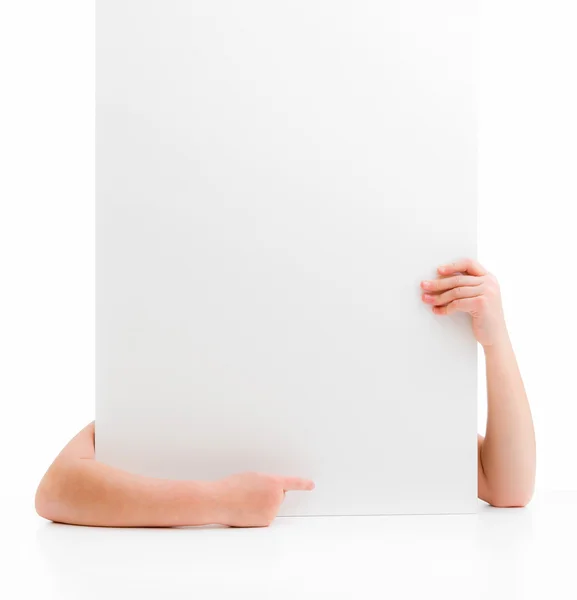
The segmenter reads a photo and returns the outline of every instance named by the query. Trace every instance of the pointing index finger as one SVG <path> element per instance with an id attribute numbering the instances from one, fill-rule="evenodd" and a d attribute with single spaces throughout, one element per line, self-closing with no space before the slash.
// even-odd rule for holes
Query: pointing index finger
<path id="1" fill-rule="evenodd" d="M 314 489 L 315 485 L 311 480 L 301 478 L 297 477 L 280 477 L 280 483 L 285 491 L 309 491 Z"/>

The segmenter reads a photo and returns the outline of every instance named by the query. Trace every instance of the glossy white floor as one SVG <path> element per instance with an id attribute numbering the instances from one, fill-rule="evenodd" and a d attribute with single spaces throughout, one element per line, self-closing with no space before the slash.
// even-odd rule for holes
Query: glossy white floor
<path id="1" fill-rule="evenodd" d="M 0 596 L 7 599 L 117 599 L 252 598 L 264 599 L 305 598 L 356 599 L 372 598 L 515 599 L 552 599 L 577 598 L 575 577 L 577 528 L 577 492 L 540 492 L 526 509 L 494 509 L 480 503 L 477 516 L 417 516 L 326 518 L 280 518 L 270 528 L 248 530 L 213 527 L 204 528 L 131 530 L 87 528 L 53 525 L 35 516 L 28 500 L 0 496 L 4 514 L 13 516 L 2 524 Z"/>

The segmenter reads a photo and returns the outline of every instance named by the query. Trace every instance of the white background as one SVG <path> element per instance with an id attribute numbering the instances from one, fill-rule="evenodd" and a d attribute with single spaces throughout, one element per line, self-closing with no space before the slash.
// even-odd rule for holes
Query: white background
<path id="1" fill-rule="evenodd" d="M 32 509 L 34 488 L 49 462 L 69 438 L 94 416 L 94 9 L 93 2 L 25 0 L 0 4 L 0 292 L 0 435 L 2 520 L 27 519 L 21 531 L 39 527 Z M 510 0 L 482 0 L 480 127 L 480 260 L 500 277 L 509 326 L 527 386 L 537 430 L 538 454 L 537 499 L 549 497 L 547 490 L 577 489 L 577 459 L 575 371 L 577 322 L 574 305 L 577 294 L 574 206 L 577 199 L 577 83 L 575 72 L 577 9 L 571 0 L 532 1 Z M 565 505 L 567 518 L 541 520 L 540 539 L 565 534 L 576 504 Z M 10 541 L 16 556 L 26 551 L 2 531 L 0 538 Z M 509 517 L 503 533 L 515 535 L 515 517 Z M 484 420 L 484 401 L 480 402 L 480 422 Z M 530 509 L 507 513 L 531 515 Z"/>

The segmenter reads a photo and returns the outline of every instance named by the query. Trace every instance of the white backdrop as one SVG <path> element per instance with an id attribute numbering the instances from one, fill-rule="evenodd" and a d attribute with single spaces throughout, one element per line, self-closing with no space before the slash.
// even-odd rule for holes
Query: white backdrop
<path id="1" fill-rule="evenodd" d="M 2 279 L 0 301 L 0 403 L 0 451 L 4 493 L 30 498 L 47 464 L 73 434 L 94 416 L 94 4 L 59 0 L 49 3 L 37 1 L 3 3 L 0 11 L 0 59 L 2 66 L 0 105 L 0 257 Z M 577 415 L 575 375 L 577 321 L 573 316 L 577 282 L 572 273 L 577 253 L 572 215 L 577 197 L 577 111 L 577 87 L 574 75 L 577 40 L 573 34 L 577 10 L 571 0 L 553 0 L 547 3 L 506 0 L 484 0 L 482 14 L 480 118 L 480 260 L 500 277 L 510 329 L 530 396 L 538 438 L 538 488 L 577 489 L 577 442 L 574 432 Z M 484 418 L 484 400 L 480 401 L 480 421 Z"/>

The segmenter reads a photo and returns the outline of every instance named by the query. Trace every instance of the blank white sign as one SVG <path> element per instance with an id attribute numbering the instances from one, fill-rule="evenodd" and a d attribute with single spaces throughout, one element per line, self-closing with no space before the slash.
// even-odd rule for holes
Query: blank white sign
<path id="1" fill-rule="evenodd" d="M 467 316 L 437 317 L 420 300 L 419 280 L 435 276 L 436 265 L 476 253 L 475 0 L 98 0 L 97 8 L 97 350 L 96 450 L 98 460 L 132 471 L 157 477 L 211 479 L 246 470 L 310 477 L 318 484 L 315 492 L 288 494 L 281 514 L 305 515 L 472 512 L 476 505 L 476 346 Z"/>

